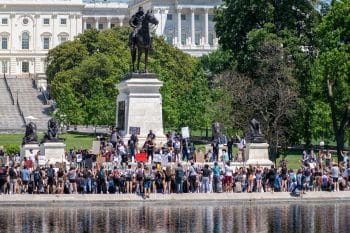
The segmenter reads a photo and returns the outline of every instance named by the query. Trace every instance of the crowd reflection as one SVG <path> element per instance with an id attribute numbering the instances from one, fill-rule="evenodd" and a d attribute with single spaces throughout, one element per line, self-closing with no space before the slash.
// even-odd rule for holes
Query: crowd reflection
<path id="1" fill-rule="evenodd" d="M 173 206 L 144 204 L 127 206 L 110 205 L 100 206 L 72 206 L 62 207 L 58 206 L 50 207 L 2 207 L 0 211 L 1 231 L 8 232 L 112 232 L 230 232 L 336 232 L 350 232 L 350 224 L 346 224 L 350 216 L 350 204 L 316 205 L 312 204 L 303 205 L 299 204 L 287 205 L 231 205 L 220 203 L 207 205 L 193 205 L 195 204 Z"/>

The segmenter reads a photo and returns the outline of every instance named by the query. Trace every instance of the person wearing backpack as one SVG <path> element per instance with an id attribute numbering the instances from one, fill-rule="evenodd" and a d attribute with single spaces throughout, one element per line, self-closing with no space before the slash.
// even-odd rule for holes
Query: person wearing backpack
<path id="1" fill-rule="evenodd" d="M 98 187 L 97 192 L 99 193 L 104 192 L 102 193 L 107 193 L 106 182 L 106 174 L 104 170 L 104 168 L 105 167 L 101 166 L 100 170 L 97 175 L 98 181 Z"/>
<path id="2" fill-rule="evenodd" d="M 51 193 L 53 192 L 53 188 L 54 182 L 55 172 L 53 168 L 53 167 L 52 163 L 48 169 L 47 167 L 46 175 L 47 173 L 47 177 L 48 193 L 52 194 Z"/>
<path id="3" fill-rule="evenodd" d="M 40 169 L 38 166 L 34 172 L 33 171 L 34 185 L 34 192 L 38 193 L 39 189 L 40 180 L 42 176 L 40 170 Z"/>
<path id="4" fill-rule="evenodd" d="M 11 168 L 9 170 L 10 186 L 10 194 L 15 194 L 17 179 L 17 173 L 15 168 L 13 167 L 15 166 L 11 166 Z"/>
<path id="5" fill-rule="evenodd" d="M 144 180 L 143 184 L 144 188 L 144 193 L 143 198 L 150 198 L 151 188 L 151 172 L 149 168 L 147 167 L 145 167 L 144 172 Z"/>
<path id="6" fill-rule="evenodd" d="M 211 183 L 211 179 L 210 174 L 211 176 L 211 169 L 210 171 L 209 166 L 210 165 L 206 164 L 205 165 L 201 172 L 202 174 L 202 181 L 201 185 L 202 189 L 201 192 L 204 193 L 210 192 L 209 184 Z"/>
<path id="7" fill-rule="evenodd" d="M 126 193 L 132 193 L 133 176 L 134 174 L 133 169 L 132 171 L 131 166 L 129 163 L 128 167 L 125 172 L 126 182 Z"/>
<path id="8" fill-rule="evenodd" d="M 196 171 L 194 167 L 194 162 L 191 162 L 191 166 L 189 168 L 189 178 L 190 188 L 190 192 L 195 193 L 196 189 L 196 183 L 195 185 L 196 181 L 197 175 Z"/>
<path id="9" fill-rule="evenodd" d="M 144 168 L 143 170 L 142 165 L 143 164 L 139 163 L 137 168 L 135 172 L 136 176 L 136 180 L 137 184 L 136 188 L 136 192 L 139 194 L 143 193 L 143 188 L 144 172 Z"/>
<path id="10" fill-rule="evenodd" d="M 214 166 L 212 170 L 213 170 L 213 192 L 221 192 L 220 188 L 219 190 L 220 176 L 220 172 L 221 170 L 218 164 L 218 162 L 214 162 Z"/>
<path id="11" fill-rule="evenodd" d="M 176 189 L 176 193 L 183 193 L 183 185 L 184 175 L 184 171 L 182 167 L 181 163 L 178 163 L 178 167 L 175 170 L 175 179 Z"/>
<path id="12" fill-rule="evenodd" d="M 22 190 L 20 190 L 24 193 L 26 193 L 28 190 L 28 186 L 30 177 L 30 173 L 27 167 L 25 165 L 24 167 L 21 171 L 21 179 L 22 183 L 23 187 L 22 185 Z"/>
<path id="13" fill-rule="evenodd" d="M 67 175 L 69 180 L 70 187 L 69 188 L 70 193 L 76 193 L 77 191 L 77 187 L 76 180 L 77 176 L 76 171 L 74 167 L 71 167 L 70 170 Z"/>

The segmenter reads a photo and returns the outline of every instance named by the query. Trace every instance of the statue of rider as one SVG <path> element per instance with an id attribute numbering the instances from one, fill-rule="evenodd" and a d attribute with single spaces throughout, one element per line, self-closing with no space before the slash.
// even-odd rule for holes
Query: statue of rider
<path id="1" fill-rule="evenodd" d="M 132 38 L 129 45 L 130 45 L 134 46 L 136 42 L 137 33 L 138 33 L 142 26 L 142 22 L 145 15 L 144 10 L 142 6 L 140 6 L 137 12 L 133 15 L 129 21 L 129 25 L 133 28 L 134 28 L 134 30 L 132 34 Z M 152 51 L 152 37 L 150 34 L 150 48 Z"/>

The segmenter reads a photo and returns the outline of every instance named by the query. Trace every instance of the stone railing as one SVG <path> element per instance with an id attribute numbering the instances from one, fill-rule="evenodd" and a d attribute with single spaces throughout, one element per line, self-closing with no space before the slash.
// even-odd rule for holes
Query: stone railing
<path id="1" fill-rule="evenodd" d="M 25 118 L 19 102 L 19 101 L 18 97 L 16 102 L 17 108 L 18 110 L 22 120 L 25 126 L 26 124 L 26 119 Z"/>
<path id="2" fill-rule="evenodd" d="M 12 101 L 12 105 L 16 104 L 15 103 L 14 99 L 13 94 L 9 85 L 5 74 L 4 75 L 4 79 L 6 86 L 7 89 L 10 95 L 11 101 Z"/>

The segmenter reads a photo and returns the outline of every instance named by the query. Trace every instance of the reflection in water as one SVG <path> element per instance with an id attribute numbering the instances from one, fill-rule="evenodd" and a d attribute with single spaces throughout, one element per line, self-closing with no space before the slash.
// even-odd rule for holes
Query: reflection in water
<path id="1" fill-rule="evenodd" d="M 161 204 L 110 205 L 100 206 L 71 206 L 19 207 L 1 206 L 0 211 L 1 226 L 0 232 L 90 232 L 210 232 L 289 232 L 350 232 L 350 226 L 347 222 L 350 218 L 350 204 L 343 203 L 328 205 L 299 204 L 287 205 L 230 205 L 229 203 L 203 204 L 175 205 L 168 206 Z"/>

